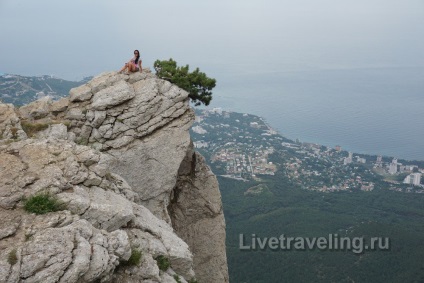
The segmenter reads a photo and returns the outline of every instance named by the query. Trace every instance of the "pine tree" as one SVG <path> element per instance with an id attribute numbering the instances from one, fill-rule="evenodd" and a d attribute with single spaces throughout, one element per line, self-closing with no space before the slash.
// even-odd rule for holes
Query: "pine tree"
<path id="1" fill-rule="evenodd" d="M 189 72 L 189 65 L 177 67 L 177 62 L 172 59 L 162 61 L 158 60 L 154 61 L 154 66 L 157 76 L 170 82 L 187 91 L 191 100 L 197 106 L 201 104 L 208 105 L 212 99 L 212 90 L 216 85 L 216 80 L 212 78 L 207 77 L 207 75 L 199 70 L 197 67 L 193 72 Z"/>

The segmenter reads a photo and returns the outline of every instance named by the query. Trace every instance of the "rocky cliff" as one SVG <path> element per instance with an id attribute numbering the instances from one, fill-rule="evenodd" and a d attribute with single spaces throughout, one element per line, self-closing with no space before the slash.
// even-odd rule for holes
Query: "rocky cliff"
<path id="1" fill-rule="evenodd" d="M 169 82 L 161 80 L 147 70 L 142 73 L 127 75 L 112 72 L 99 75 L 86 84 L 71 90 L 69 97 L 55 102 L 45 98 L 17 109 L 9 104 L 0 104 L 0 260 L 0 282 L 229 282 L 225 249 L 225 223 L 217 180 L 200 155 L 194 151 L 188 131 L 195 117 L 189 105 L 188 94 Z M 36 197 L 51 199 L 57 204 L 55 210 L 44 214 L 35 214 L 27 206 Z"/>

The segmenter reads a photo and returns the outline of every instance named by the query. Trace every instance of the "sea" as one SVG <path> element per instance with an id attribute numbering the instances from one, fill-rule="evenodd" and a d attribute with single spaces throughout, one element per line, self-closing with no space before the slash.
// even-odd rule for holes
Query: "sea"
<path id="1" fill-rule="evenodd" d="M 213 92 L 213 100 L 209 108 L 220 107 L 225 110 L 253 114 L 263 117 L 267 123 L 282 135 L 293 140 L 298 139 L 303 142 L 310 142 L 332 147 L 339 145 L 342 149 L 358 153 L 387 156 L 411 160 L 424 160 L 424 67 L 389 67 L 381 68 L 332 69 L 322 70 L 265 72 L 231 72 L 216 75 L 217 85 Z"/>

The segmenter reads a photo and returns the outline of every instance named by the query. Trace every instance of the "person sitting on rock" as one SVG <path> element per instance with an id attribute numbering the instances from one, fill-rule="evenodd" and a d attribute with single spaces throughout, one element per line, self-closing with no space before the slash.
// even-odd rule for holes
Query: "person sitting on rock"
<path id="1" fill-rule="evenodd" d="M 135 50 L 134 52 L 134 56 L 127 64 L 126 62 L 123 68 L 118 72 L 123 74 L 124 70 L 126 74 L 128 74 L 132 72 L 136 72 L 138 71 L 142 72 L 142 64 L 141 66 L 142 61 L 140 58 L 140 54 L 138 50 Z"/>

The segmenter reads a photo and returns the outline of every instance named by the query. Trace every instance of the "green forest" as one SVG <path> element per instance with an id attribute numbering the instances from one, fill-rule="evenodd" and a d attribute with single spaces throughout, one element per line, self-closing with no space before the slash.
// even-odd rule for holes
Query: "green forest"
<path id="1" fill-rule="evenodd" d="M 384 190 L 325 193 L 306 190 L 294 187 L 282 174 L 278 174 L 274 176 L 261 176 L 264 184 L 270 189 L 270 193 L 255 195 L 245 195 L 246 189 L 259 184 L 255 182 L 242 182 L 220 177 L 219 180 L 223 201 L 227 227 L 227 254 L 231 282 L 261 283 L 284 282 L 424 282 L 424 200 L 424 194 L 409 194 Z M 258 237 L 277 237 L 282 234 L 295 237 L 319 237 L 337 234 L 349 237 L 364 237 L 365 239 L 373 237 L 389 237 L 391 249 L 366 251 L 358 254 L 347 250 L 308 250 L 304 251 L 294 250 L 239 250 L 239 234 L 249 235 L 254 234 Z"/>

